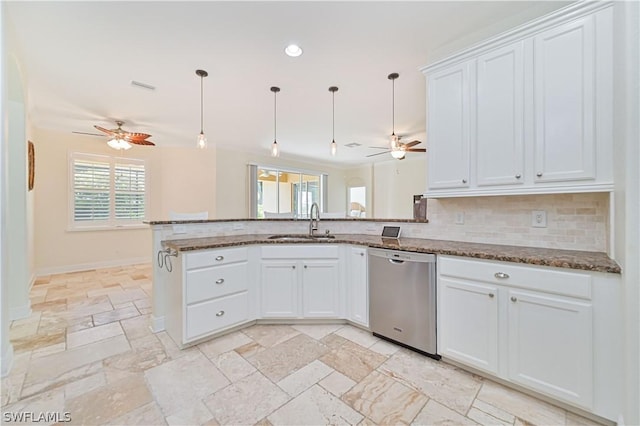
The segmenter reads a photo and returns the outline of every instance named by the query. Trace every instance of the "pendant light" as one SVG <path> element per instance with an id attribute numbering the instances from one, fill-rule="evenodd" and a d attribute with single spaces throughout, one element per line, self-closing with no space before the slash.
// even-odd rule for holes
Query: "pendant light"
<path id="1" fill-rule="evenodd" d="M 328 90 L 332 93 L 332 141 L 330 147 L 330 152 L 332 156 L 336 156 L 337 152 L 337 144 L 335 141 L 335 92 L 338 91 L 338 87 L 334 86 L 330 86 Z"/>
<path id="2" fill-rule="evenodd" d="M 392 82 L 392 133 L 390 139 L 390 145 L 391 153 L 392 157 L 396 159 L 400 159 L 404 158 L 406 152 L 403 146 L 400 145 L 398 136 L 395 135 L 395 80 L 399 77 L 399 73 L 392 73 L 387 76 Z"/>
<path id="3" fill-rule="evenodd" d="M 277 94 L 280 90 L 280 88 L 275 86 L 270 88 L 270 91 L 274 93 L 274 141 L 271 147 L 271 157 L 279 157 L 279 148 L 278 148 L 276 135 L 277 135 Z"/>
<path id="4" fill-rule="evenodd" d="M 201 149 L 207 149 L 207 139 L 204 133 L 203 128 L 203 79 L 208 76 L 207 71 L 203 70 L 196 70 L 196 74 L 201 78 L 201 101 L 200 105 L 201 113 L 201 129 L 200 133 L 197 138 L 197 147 Z"/>

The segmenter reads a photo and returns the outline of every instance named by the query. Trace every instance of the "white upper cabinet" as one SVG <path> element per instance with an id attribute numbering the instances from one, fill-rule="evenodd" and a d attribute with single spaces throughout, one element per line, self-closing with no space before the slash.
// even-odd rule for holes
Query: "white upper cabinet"
<path id="1" fill-rule="evenodd" d="M 547 181 L 595 179 L 595 140 L 594 136 L 595 110 L 594 106 L 595 88 L 595 51 L 593 15 L 541 33 L 534 38 L 534 83 L 535 105 L 535 182 Z"/>
<path id="2" fill-rule="evenodd" d="M 523 41 L 480 56 L 477 60 L 477 81 L 475 109 L 475 131 L 471 133 L 475 136 L 476 182 L 477 186 L 524 184 L 524 84 Z"/>
<path id="3" fill-rule="evenodd" d="M 464 188 L 468 186 L 469 176 L 469 65 L 465 63 L 428 76 L 428 93 L 429 103 L 427 125 L 428 140 L 442 141 L 442 143 L 432 143 L 429 147 L 430 152 L 428 166 L 429 183 L 431 188 Z"/>
<path id="4" fill-rule="evenodd" d="M 428 188 L 425 196 L 433 198 L 484 195 L 613 191 L 612 128 L 613 107 L 612 62 L 613 39 L 611 2 L 581 2 L 489 40 L 422 69 L 427 79 Z"/>

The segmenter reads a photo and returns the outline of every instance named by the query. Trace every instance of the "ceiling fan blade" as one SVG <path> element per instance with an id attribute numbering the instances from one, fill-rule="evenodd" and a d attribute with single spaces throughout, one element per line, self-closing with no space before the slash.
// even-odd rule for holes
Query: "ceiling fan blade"
<path id="1" fill-rule="evenodd" d="M 143 140 L 148 138 L 152 136 L 150 134 L 133 132 L 127 132 L 127 136 L 129 139 L 136 140 Z"/>
<path id="2" fill-rule="evenodd" d="M 369 146 L 369 148 L 376 149 L 382 149 L 387 150 L 390 148 L 386 147 L 381 147 L 373 146 Z"/>
<path id="3" fill-rule="evenodd" d="M 386 152 L 382 152 L 368 155 L 365 157 L 370 157 L 379 155 L 386 154 L 392 151 L 384 151 Z"/>
<path id="4" fill-rule="evenodd" d="M 132 144 L 148 146 L 155 146 L 155 144 L 153 142 L 145 140 L 137 140 L 133 139 L 135 140 L 127 140 Z"/>
<path id="5" fill-rule="evenodd" d="M 90 133 L 86 132 L 72 131 L 72 133 L 77 134 L 93 136 L 103 137 L 106 135 L 100 134 Z"/>
<path id="6" fill-rule="evenodd" d="M 405 150 L 408 152 L 426 152 L 426 149 L 424 148 L 410 148 Z"/>
<path id="7" fill-rule="evenodd" d="M 97 125 L 94 125 L 94 127 L 98 130 L 103 132 L 109 135 L 113 135 L 114 133 L 114 131 L 101 127 Z"/>
<path id="8" fill-rule="evenodd" d="M 421 141 L 416 140 L 409 142 L 405 144 L 404 144 L 406 148 L 409 148 L 416 145 L 421 143 Z"/>

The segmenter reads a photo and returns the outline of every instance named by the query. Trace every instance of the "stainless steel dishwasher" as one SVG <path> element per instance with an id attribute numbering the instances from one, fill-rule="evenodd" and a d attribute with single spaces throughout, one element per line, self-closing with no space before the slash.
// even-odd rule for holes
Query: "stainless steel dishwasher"
<path id="1" fill-rule="evenodd" d="M 370 301 L 370 327 L 374 335 L 387 339 L 416 350 L 435 359 L 441 359 L 437 353 L 436 338 L 436 256 L 432 254 L 423 254 L 392 250 L 368 249 Z"/>

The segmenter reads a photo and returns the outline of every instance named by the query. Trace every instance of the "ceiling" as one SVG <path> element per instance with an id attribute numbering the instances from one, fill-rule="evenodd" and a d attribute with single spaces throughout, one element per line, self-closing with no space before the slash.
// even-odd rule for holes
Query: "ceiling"
<path id="1" fill-rule="evenodd" d="M 425 148 L 425 78 L 418 69 L 448 53 L 563 6 L 569 2 L 528 1 L 388 2 L 250 2 L 246 1 L 198 2 L 55 2 L 5 1 L 21 67 L 28 81 L 28 115 L 34 127 L 64 131 L 95 132 L 94 124 L 113 129 L 116 118 L 125 121 L 125 130 L 150 133 L 157 146 L 194 146 L 200 127 L 200 79 L 195 73 L 196 68 L 209 71 L 204 81 L 204 129 L 210 143 L 224 148 L 267 153 L 274 137 L 274 94 L 268 89 L 274 85 L 282 88 L 277 97 L 277 138 L 282 157 L 305 158 L 347 165 L 388 158 L 384 155 L 366 159 L 366 155 L 379 152 L 369 146 L 385 146 L 392 129 L 392 83 L 386 76 L 394 71 L 401 75 L 395 82 L 395 132 L 406 140 L 421 139 Z M 331 93 L 327 89 L 333 85 L 340 87 L 335 94 L 335 138 L 340 148 L 335 159 L 328 154 L 332 135 Z M 285 56 L 284 47 L 294 41 L 305 50 L 299 58 Z M 157 87 L 152 91 L 130 85 L 133 80 Z M 343 146 L 353 142 L 363 145 L 354 149 Z"/>

